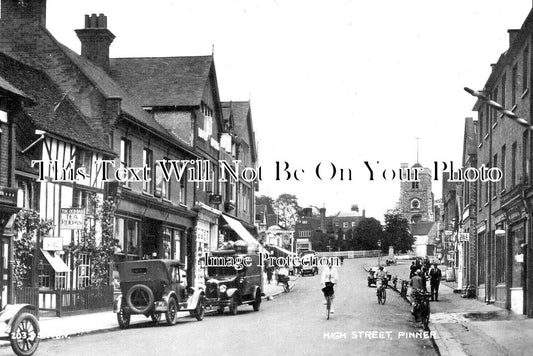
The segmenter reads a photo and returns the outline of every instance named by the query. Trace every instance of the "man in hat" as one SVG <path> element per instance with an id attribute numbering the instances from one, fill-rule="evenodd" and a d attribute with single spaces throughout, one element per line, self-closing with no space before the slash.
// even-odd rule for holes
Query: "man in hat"
<path id="1" fill-rule="evenodd" d="M 438 301 L 438 294 L 440 283 L 442 277 L 442 273 L 441 271 L 438 267 L 437 263 L 434 263 L 429 272 L 430 280 L 431 297 L 431 301 Z"/>

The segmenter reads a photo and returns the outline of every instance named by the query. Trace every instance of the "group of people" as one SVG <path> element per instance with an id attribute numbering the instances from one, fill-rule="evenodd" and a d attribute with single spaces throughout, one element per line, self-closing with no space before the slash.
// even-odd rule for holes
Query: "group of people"
<path id="1" fill-rule="evenodd" d="M 438 301 L 438 295 L 440 283 L 442 276 L 442 271 L 438 268 L 438 264 L 434 263 L 432 267 L 426 272 L 424 267 L 421 269 L 418 268 L 414 261 L 411 266 L 411 270 L 410 277 L 411 281 L 410 283 L 413 290 L 413 294 L 416 294 L 416 292 L 421 291 L 427 292 L 427 279 L 429 276 L 430 283 L 431 301 Z"/>

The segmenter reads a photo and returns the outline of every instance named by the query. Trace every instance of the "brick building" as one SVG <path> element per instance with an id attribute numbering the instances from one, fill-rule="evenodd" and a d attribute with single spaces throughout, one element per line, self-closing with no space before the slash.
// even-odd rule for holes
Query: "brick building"
<path id="1" fill-rule="evenodd" d="M 477 135 L 477 150 L 476 154 L 477 166 L 498 167 L 503 173 L 502 179 L 496 182 L 478 181 L 475 188 L 476 199 L 472 197 L 473 183 L 467 186 L 469 201 L 465 201 L 469 217 L 474 215 L 472 210 L 475 209 L 476 227 L 474 235 L 470 225 L 468 271 L 469 285 L 475 285 L 477 299 L 533 317 L 533 223 L 532 216 L 533 210 L 532 137 L 529 130 L 506 117 L 479 99 L 473 109 L 478 112 Z M 520 29 L 509 30 L 509 47 L 492 66 L 492 71 L 483 88 L 484 93 L 507 109 L 530 122 L 533 102 L 531 98 L 532 68 L 532 56 L 533 12 L 530 12 Z M 467 220 L 463 215 L 463 230 Z"/>

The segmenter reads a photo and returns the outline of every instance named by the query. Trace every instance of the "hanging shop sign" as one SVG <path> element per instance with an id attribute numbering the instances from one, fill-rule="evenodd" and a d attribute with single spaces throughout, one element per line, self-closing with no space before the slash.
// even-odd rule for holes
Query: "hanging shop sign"
<path id="1" fill-rule="evenodd" d="M 60 229 L 80 230 L 84 228 L 85 213 L 84 208 L 61 208 Z"/>

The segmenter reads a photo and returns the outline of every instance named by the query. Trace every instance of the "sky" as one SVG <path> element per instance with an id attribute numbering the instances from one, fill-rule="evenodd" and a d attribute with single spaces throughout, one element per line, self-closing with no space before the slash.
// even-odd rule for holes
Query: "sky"
<path id="1" fill-rule="evenodd" d="M 403 162 L 413 165 L 418 160 L 423 165 L 433 169 L 435 162 L 453 162 L 456 167 L 461 167 L 464 118 L 476 116 L 471 110 L 476 100 L 462 88 L 482 89 L 490 73 L 490 67 L 509 46 L 507 29 L 519 29 L 532 7 L 532 0 L 455 0 L 439 1 L 417 0 L 187 0 L 155 0 L 151 2 L 136 0 L 94 0 L 88 1 L 48 0 L 47 28 L 62 43 L 79 53 L 81 45 L 73 30 L 84 27 L 84 14 L 103 13 L 108 17 L 108 27 L 116 37 L 110 49 L 110 57 L 144 57 L 214 55 L 221 101 L 250 100 L 261 170 L 258 194 L 276 197 L 284 192 L 296 195 L 301 206 L 325 206 L 328 214 L 349 211 L 353 204 L 383 222 L 383 213 L 394 207 L 399 198 L 400 180 L 390 178 Z M 432 188 L 436 198 L 441 198 L 442 182 L 440 172 Z M 375 173 L 372 181 L 365 160 Z M 282 169 L 288 165 L 291 177 Z M 315 168 L 320 164 L 320 180 Z M 387 170 L 386 179 L 381 178 L 383 170 Z"/>

